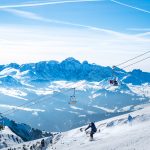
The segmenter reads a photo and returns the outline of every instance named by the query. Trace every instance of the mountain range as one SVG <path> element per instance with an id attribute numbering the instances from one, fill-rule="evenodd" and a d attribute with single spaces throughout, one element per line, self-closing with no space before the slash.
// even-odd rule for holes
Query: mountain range
<path id="1" fill-rule="evenodd" d="M 43 129 L 50 131 L 66 131 L 80 126 L 86 124 L 91 121 L 97 121 L 133 111 L 141 108 L 141 104 L 149 103 L 150 93 L 150 73 L 136 69 L 131 72 L 128 72 L 120 68 L 115 67 L 115 76 L 117 77 L 119 85 L 115 86 L 109 84 L 109 80 L 113 79 L 112 68 L 108 66 L 106 67 L 88 63 L 87 61 L 81 62 L 73 58 L 68 58 L 61 62 L 55 61 L 44 61 L 36 63 L 31 63 L 19 65 L 20 64 L 13 63 L 5 65 L 0 65 L 0 109 L 2 114 L 12 120 L 28 124 L 34 128 Z M 78 102 L 74 105 L 69 105 L 70 98 L 73 94 L 73 88 L 75 88 L 75 97 Z"/>
<path id="2" fill-rule="evenodd" d="M 36 63 L 23 64 L 21 65 L 15 63 L 11 63 L 7 65 L 0 65 L 0 77 L 1 85 L 5 85 L 9 86 L 13 85 L 17 86 L 21 86 L 24 82 L 22 81 L 31 83 L 34 82 L 46 82 L 63 80 L 68 81 L 76 81 L 83 80 L 90 81 L 90 82 L 94 81 L 98 82 L 112 77 L 112 68 L 107 66 L 107 67 L 100 66 L 95 64 L 89 64 L 87 60 L 81 63 L 77 60 L 73 58 L 68 58 L 61 62 L 55 61 L 43 61 Z M 150 82 L 150 73 L 144 72 L 140 70 L 134 70 L 131 72 L 126 72 L 126 71 L 116 67 L 115 72 L 117 77 L 122 81 L 126 83 L 131 83 L 135 85 L 137 85 L 145 83 Z"/>

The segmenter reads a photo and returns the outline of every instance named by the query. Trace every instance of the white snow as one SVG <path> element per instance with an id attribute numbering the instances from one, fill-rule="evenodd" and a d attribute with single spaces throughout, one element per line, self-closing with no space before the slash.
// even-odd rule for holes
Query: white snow
<path id="1" fill-rule="evenodd" d="M 31 91 L 35 93 L 35 94 L 39 96 L 43 95 L 44 96 L 48 95 L 52 95 L 54 92 L 55 91 L 47 88 L 40 88 L 36 89 L 26 89 L 31 92 Z"/>
<path id="2" fill-rule="evenodd" d="M 78 112 L 72 111 L 67 111 L 73 114 L 80 114 Z"/>
<path id="3" fill-rule="evenodd" d="M 87 111 L 88 114 L 96 114 L 96 112 L 92 111 Z"/>
<path id="4" fill-rule="evenodd" d="M 79 117 L 86 117 L 86 115 L 79 115 Z"/>
<path id="5" fill-rule="evenodd" d="M 93 99 L 103 94 L 99 93 L 98 94 L 94 94 L 91 96 L 88 97 L 91 99 Z"/>
<path id="6" fill-rule="evenodd" d="M 131 107 L 133 107 L 133 105 L 129 105 L 129 106 L 124 107 L 117 111 L 119 112 L 123 112 L 131 110 Z"/>
<path id="7" fill-rule="evenodd" d="M 110 91 L 114 91 L 119 88 L 118 87 L 118 86 L 110 86 L 106 89 Z"/>
<path id="8" fill-rule="evenodd" d="M 38 116 L 38 112 L 36 111 L 32 113 L 32 115 L 37 116 Z"/>
<path id="9" fill-rule="evenodd" d="M 4 88 L 0 87 L 0 93 L 2 93 L 2 94 L 17 98 L 23 100 L 29 100 L 23 97 L 27 96 L 27 93 L 24 92 L 20 90 L 12 88 Z"/>
<path id="10" fill-rule="evenodd" d="M 0 107 L 3 108 L 11 109 L 15 109 L 27 111 L 33 112 L 31 111 L 36 112 L 45 112 L 45 110 L 41 109 L 35 109 L 24 107 L 13 106 L 13 105 L 0 104 Z"/>
<path id="11" fill-rule="evenodd" d="M 130 113 L 133 117 L 133 121 L 129 123 L 127 119 L 128 115 L 128 114 L 123 115 L 112 118 L 95 123 L 98 130 L 94 135 L 94 139 L 93 141 L 89 141 L 89 135 L 84 133 L 84 129 L 88 126 L 82 126 L 84 127 L 74 129 L 69 131 L 58 134 L 55 135 L 51 144 L 51 138 L 45 138 L 46 144 L 46 146 L 41 150 L 50 150 L 54 149 L 61 150 L 149 150 L 150 136 L 150 104 L 146 105 L 143 105 L 143 109 Z M 36 150 L 40 150 L 40 141 L 43 139 L 37 139 L 39 140 L 29 141 L 31 142 L 26 142 L 12 146 L 10 147 L 12 148 L 16 148 L 16 150 L 21 149 L 25 146 L 27 150 L 29 150 L 33 145 L 37 147 Z M 82 128 L 82 132 L 79 130 Z M 6 150 L 6 148 L 2 149 Z"/>
<path id="12" fill-rule="evenodd" d="M 150 136 L 150 106 L 148 106 L 143 109 L 132 113 L 130 114 L 134 117 L 136 117 L 131 124 L 127 122 L 127 114 L 102 121 L 96 123 L 97 129 L 98 127 L 98 132 L 94 135 L 94 141 L 89 141 L 89 137 L 83 132 L 81 132 L 79 128 L 63 133 L 62 134 L 61 138 L 52 145 L 49 145 L 49 149 L 48 147 L 47 150 L 53 149 L 55 148 L 59 150 L 149 150 Z M 107 125 L 113 124 L 112 127 L 107 127 Z M 81 128 L 85 129 L 85 126 Z"/>
<path id="13" fill-rule="evenodd" d="M 146 83 L 146 84 L 141 85 L 143 86 L 137 85 L 136 86 L 134 85 L 128 84 L 128 86 L 132 92 L 133 92 L 141 96 L 145 96 L 150 98 L 150 84 Z"/>
<path id="14" fill-rule="evenodd" d="M 30 150 L 30 147 L 32 147 L 32 149 L 36 150 L 46 150 L 47 147 L 51 140 L 51 137 L 46 137 L 48 138 L 44 138 L 40 139 L 27 142 L 24 142 L 20 144 L 11 145 L 11 146 L 7 148 L 3 148 L 2 150 L 8 150 L 8 148 L 12 148 L 11 149 L 13 148 L 17 150 L 23 149 L 26 150 Z M 45 141 L 45 147 L 42 149 L 41 146 L 41 140 L 44 139 Z"/>
<path id="15" fill-rule="evenodd" d="M 64 110 L 59 108 L 55 108 L 55 110 L 60 111 L 64 111 Z"/>
<path id="16" fill-rule="evenodd" d="M 116 109 L 109 109 L 105 107 L 101 107 L 97 105 L 92 106 L 95 108 L 97 108 L 103 110 L 107 112 L 111 113 L 115 112 Z"/>
<path id="17" fill-rule="evenodd" d="M 0 131 L 0 134 L 4 134 L 2 135 L 7 134 L 16 135 L 8 128 L 10 127 L 5 126 L 5 129 Z"/>
<path id="18" fill-rule="evenodd" d="M 71 106 L 69 107 L 75 110 L 83 110 L 83 109 L 75 106 Z"/>
<path id="19" fill-rule="evenodd" d="M 19 143 L 22 143 L 23 141 L 20 137 L 15 134 L 6 126 L 5 126 L 4 130 L 1 130 L 0 133 L 0 149 L 2 149 L 2 148 L 10 146 L 15 145 Z"/>
<path id="20" fill-rule="evenodd" d="M 17 74 L 19 71 L 17 69 L 11 68 L 5 68 L 4 70 L 0 71 L 0 76 L 13 75 Z"/>

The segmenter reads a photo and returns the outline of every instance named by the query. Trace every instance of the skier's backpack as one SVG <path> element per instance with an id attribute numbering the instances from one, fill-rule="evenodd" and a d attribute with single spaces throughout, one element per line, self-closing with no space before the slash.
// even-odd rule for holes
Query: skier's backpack
<path id="1" fill-rule="evenodd" d="M 96 127 L 92 130 L 95 132 L 97 132 L 97 128 Z"/>

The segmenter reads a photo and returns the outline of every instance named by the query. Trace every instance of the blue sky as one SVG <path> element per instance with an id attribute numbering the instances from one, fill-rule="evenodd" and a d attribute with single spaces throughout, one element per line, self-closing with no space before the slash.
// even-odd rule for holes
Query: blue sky
<path id="1" fill-rule="evenodd" d="M 87 60 L 92 63 L 96 63 L 101 65 L 110 66 L 114 65 L 131 58 L 150 49 L 150 4 L 149 0 L 94 0 L 41 0 L 0 0 L 0 45 L 1 57 L 0 64 L 15 62 L 19 63 L 36 62 L 42 60 L 48 60 L 55 59 L 60 61 L 68 57 L 74 57 L 80 61 Z M 126 69 L 130 70 L 134 68 L 139 68 L 145 71 L 150 71 L 149 64 L 149 60 L 146 61 Z"/>

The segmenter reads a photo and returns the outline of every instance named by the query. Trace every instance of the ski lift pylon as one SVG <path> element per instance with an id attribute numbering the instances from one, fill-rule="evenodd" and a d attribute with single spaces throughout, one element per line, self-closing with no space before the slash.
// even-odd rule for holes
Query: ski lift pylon
<path id="1" fill-rule="evenodd" d="M 75 88 L 73 88 L 73 95 L 70 96 L 70 99 L 69 104 L 71 105 L 75 105 L 77 102 L 75 94 Z"/>

